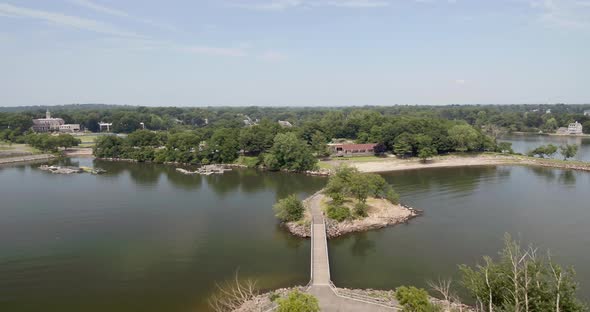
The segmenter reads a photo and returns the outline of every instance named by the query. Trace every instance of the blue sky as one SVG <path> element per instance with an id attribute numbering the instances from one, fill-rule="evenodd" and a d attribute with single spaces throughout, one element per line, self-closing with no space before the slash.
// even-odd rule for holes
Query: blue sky
<path id="1" fill-rule="evenodd" d="M 196 0 L 174 1 L 138 0 L 0 0 L 0 106 L 100 103 L 165 106 L 269 105 L 278 106 L 432 104 L 507 103 L 590 103 L 590 0 Z"/>

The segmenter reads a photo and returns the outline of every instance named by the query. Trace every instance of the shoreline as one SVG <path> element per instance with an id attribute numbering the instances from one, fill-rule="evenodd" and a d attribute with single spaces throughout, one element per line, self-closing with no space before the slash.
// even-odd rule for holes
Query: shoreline
<path id="1" fill-rule="evenodd" d="M 373 199 L 367 200 L 373 204 L 369 207 L 368 216 L 361 219 L 353 219 L 340 222 L 325 217 L 326 230 L 328 239 L 336 238 L 347 234 L 364 232 L 402 224 L 406 224 L 412 219 L 422 215 L 423 211 L 400 204 L 392 204 L 383 199 Z M 323 188 L 303 201 L 305 209 L 303 220 L 282 223 L 292 235 L 303 238 L 311 238 L 310 228 L 313 209 L 322 209 L 322 207 L 317 207 L 313 205 L 319 205 L 328 198 L 322 194 Z"/>
<path id="2" fill-rule="evenodd" d="M 7 164 L 11 164 L 27 162 L 46 160 L 50 160 L 55 158 L 57 157 L 51 154 L 39 154 L 37 155 L 22 156 L 16 157 L 0 158 L 0 165 Z"/>
<path id="3" fill-rule="evenodd" d="M 538 166 L 551 168 L 586 171 L 590 171 L 590 163 L 578 161 L 566 161 L 554 159 L 543 159 L 517 155 L 485 154 L 477 155 L 460 155 L 440 156 L 426 162 L 423 162 L 416 158 L 406 159 L 388 159 L 372 161 L 355 162 L 354 160 L 346 163 L 365 173 L 382 173 L 398 171 L 434 168 L 448 168 L 461 167 L 484 166 L 511 165 L 519 165 Z M 343 163 L 334 160 L 326 162 L 334 167 Z"/>

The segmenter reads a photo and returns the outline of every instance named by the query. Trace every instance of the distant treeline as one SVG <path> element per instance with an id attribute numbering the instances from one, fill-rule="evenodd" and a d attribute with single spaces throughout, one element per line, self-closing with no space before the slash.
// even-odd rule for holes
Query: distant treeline
<path id="1" fill-rule="evenodd" d="M 478 128 L 487 127 L 490 132 L 498 130 L 536 132 L 540 130 L 550 132 L 559 127 L 565 127 L 570 123 L 576 121 L 583 123 L 586 132 L 590 134 L 590 116 L 584 116 L 583 112 L 590 109 L 590 105 L 567 105 L 563 104 L 547 105 L 468 105 L 422 106 L 397 105 L 393 106 L 339 107 L 195 107 L 188 108 L 170 107 L 141 107 L 98 104 L 79 105 L 15 107 L 0 107 L 0 129 L 19 129 L 23 132 L 31 127 L 31 119 L 43 117 L 48 108 L 54 116 L 63 118 L 65 122 L 81 124 L 85 129 L 95 132 L 99 130 L 98 121 L 113 122 L 113 132 L 129 133 L 142 128 L 142 121 L 148 130 L 167 130 L 177 127 L 188 129 L 210 125 L 220 125 L 224 127 L 238 127 L 243 125 L 243 121 L 246 116 L 254 120 L 268 119 L 272 121 L 286 120 L 299 125 L 310 122 L 317 122 L 330 117 L 329 115 L 343 117 L 345 122 L 362 113 L 372 112 L 383 117 L 393 116 L 424 117 L 448 120 L 460 120 Z"/>

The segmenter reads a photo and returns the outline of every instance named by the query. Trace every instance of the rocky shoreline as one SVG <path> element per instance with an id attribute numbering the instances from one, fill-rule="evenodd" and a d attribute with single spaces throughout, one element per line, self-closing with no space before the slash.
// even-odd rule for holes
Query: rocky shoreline
<path id="1" fill-rule="evenodd" d="M 408 223 L 412 219 L 421 215 L 423 211 L 409 207 L 400 203 L 396 205 L 389 203 L 388 207 L 373 213 L 370 212 L 368 217 L 361 219 L 357 219 L 347 220 L 340 222 L 325 217 L 326 230 L 328 238 L 335 238 L 347 234 L 357 232 L 363 232 L 382 228 L 395 225 Z M 284 225 L 292 235 L 303 238 L 307 238 L 311 237 L 311 230 L 310 226 L 312 221 L 311 214 L 311 199 L 318 196 L 325 197 L 320 191 L 302 201 L 306 211 L 303 220 L 283 223 Z"/>
<path id="2" fill-rule="evenodd" d="M 254 312 L 267 311 L 271 309 L 275 306 L 275 301 L 279 298 L 286 297 L 291 291 L 298 290 L 304 292 L 307 288 L 300 286 L 296 286 L 288 288 L 282 288 L 271 291 L 258 295 L 247 301 L 242 304 L 241 307 L 232 312 Z"/>
<path id="3" fill-rule="evenodd" d="M 399 206 L 408 211 L 408 214 L 395 217 L 383 217 L 376 221 L 370 222 L 363 222 L 363 220 L 348 220 L 341 222 L 327 218 L 326 219 L 326 229 L 328 238 L 335 238 L 346 234 L 358 232 L 362 232 L 379 229 L 400 224 L 406 224 L 412 219 L 421 215 L 424 212 L 401 204 Z"/>

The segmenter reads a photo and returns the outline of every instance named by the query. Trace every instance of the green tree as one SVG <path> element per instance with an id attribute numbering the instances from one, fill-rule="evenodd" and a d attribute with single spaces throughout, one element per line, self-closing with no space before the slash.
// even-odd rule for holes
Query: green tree
<path id="1" fill-rule="evenodd" d="M 512 148 L 512 143 L 510 142 L 501 142 L 497 144 L 497 152 L 504 153 L 513 154 L 514 152 Z"/>
<path id="2" fill-rule="evenodd" d="M 424 147 L 419 150 L 418 157 L 424 162 L 425 162 L 430 158 L 434 157 L 437 153 L 436 149 L 435 149 L 431 147 Z"/>
<path id="3" fill-rule="evenodd" d="M 496 261 L 490 257 L 484 257 L 484 262 L 474 267 L 461 265 L 462 283 L 472 296 L 481 311 L 570 311 L 574 312 L 586 311 L 586 306 L 576 298 L 576 292 L 578 285 L 575 281 L 575 273 L 572 268 L 564 269 L 553 261 L 550 255 L 543 257 L 539 255 L 535 247 L 524 249 L 506 233 L 505 240 L 505 247 L 500 253 L 500 258 Z"/>
<path id="4" fill-rule="evenodd" d="M 220 128 L 213 133 L 212 137 L 208 140 L 206 150 L 207 156 L 210 161 L 216 163 L 230 163 L 238 158 L 239 147 L 238 136 L 237 132 L 233 129 L 225 128 Z"/>
<path id="5" fill-rule="evenodd" d="M 310 149 L 305 142 L 301 140 L 293 133 L 278 133 L 275 138 L 273 145 L 269 152 L 272 156 L 264 156 L 265 166 L 270 169 L 284 169 L 298 172 L 315 169 L 317 164 L 317 160 L 313 155 Z"/>
<path id="6" fill-rule="evenodd" d="M 543 145 L 536 148 L 529 152 L 528 155 L 532 157 L 533 156 L 537 156 L 541 158 L 550 157 L 554 155 L 557 151 L 558 150 L 557 146 L 550 144 L 546 145 Z"/>
<path id="7" fill-rule="evenodd" d="M 78 146 L 81 142 L 81 140 L 76 138 L 73 136 L 69 134 L 62 134 L 58 136 L 59 144 L 58 142 L 59 146 L 63 147 L 67 150 L 69 148 L 74 146 Z"/>
<path id="8" fill-rule="evenodd" d="M 394 153 L 399 157 L 405 158 L 405 157 L 413 155 L 412 154 L 412 138 L 410 134 L 408 133 L 404 133 L 395 138 L 395 143 L 393 149 Z"/>
<path id="9" fill-rule="evenodd" d="M 398 301 L 402 307 L 402 312 L 429 312 L 436 311 L 436 308 L 430 303 L 428 293 L 423 289 L 419 289 L 412 286 L 408 287 L 404 286 L 399 286 L 395 292 L 395 296 Z"/>
<path id="10" fill-rule="evenodd" d="M 311 146 L 313 150 L 318 156 L 322 157 L 330 155 L 329 154 L 327 142 L 328 144 L 328 142 L 324 134 L 319 131 L 317 131 L 312 135 L 311 140 Z"/>
<path id="11" fill-rule="evenodd" d="M 477 145 L 479 135 L 477 131 L 472 127 L 468 125 L 456 125 L 449 129 L 448 132 L 450 140 L 454 143 L 454 149 L 460 152 L 464 152 L 475 149 Z"/>
<path id="12" fill-rule="evenodd" d="M 564 158 L 564 160 L 567 160 L 569 158 L 574 158 L 578 151 L 578 146 L 575 144 L 566 144 L 561 146 L 560 147 L 560 152 Z"/>
<path id="13" fill-rule="evenodd" d="M 287 197 L 278 201 L 273 207 L 277 218 L 281 220 L 286 222 L 291 221 L 296 221 L 300 220 L 303 216 L 304 211 L 304 207 L 301 201 L 295 195 L 291 195 Z"/>
<path id="14" fill-rule="evenodd" d="M 319 304 L 318 300 L 312 295 L 303 293 L 297 290 L 290 292 L 286 298 L 281 298 L 277 300 L 278 305 L 277 312 L 320 312 Z"/>

